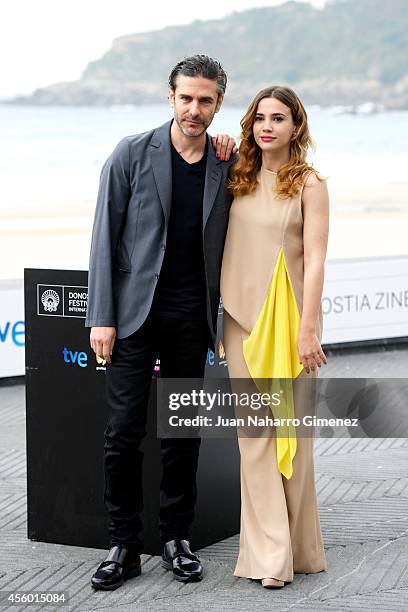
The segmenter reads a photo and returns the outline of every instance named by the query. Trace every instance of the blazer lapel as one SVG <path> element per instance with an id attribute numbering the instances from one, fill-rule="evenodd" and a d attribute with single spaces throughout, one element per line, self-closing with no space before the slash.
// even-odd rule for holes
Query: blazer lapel
<path id="1" fill-rule="evenodd" d="M 204 229 L 212 209 L 220 185 L 220 181 L 222 176 L 222 172 L 219 166 L 221 160 L 217 159 L 214 150 L 210 136 L 207 134 L 208 143 L 207 162 L 206 166 L 205 183 L 203 201 L 203 229 Z"/>
<path id="2" fill-rule="evenodd" d="M 172 186 L 171 147 L 170 144 L 170 132 L 171 120 L 160 127 L 155 131 L 150 144 L 150 155 L 152 168 L 157 190 L 163 210 L 166 225 L 167 227 L 171 208 Z"/>

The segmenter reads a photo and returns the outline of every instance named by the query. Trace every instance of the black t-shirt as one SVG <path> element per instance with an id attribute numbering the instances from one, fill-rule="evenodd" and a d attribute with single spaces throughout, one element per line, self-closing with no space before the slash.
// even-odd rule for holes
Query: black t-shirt
<path id="1" fill-rule="evenodd" d="M 172 162 L 172 201 L 168 228 L 166 250 L 153 304 L 154 311 L 160 315 L 195 320 L 206 320 L 206 284 L 203 249 L 203 201 L 207 153 L 207 142 L 204 154 L 199 161 L 189 165 L 171 144 Z"/>

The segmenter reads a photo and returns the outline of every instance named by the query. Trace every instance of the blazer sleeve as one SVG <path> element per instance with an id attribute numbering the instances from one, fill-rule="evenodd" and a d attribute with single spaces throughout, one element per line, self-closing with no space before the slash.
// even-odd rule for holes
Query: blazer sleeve
<path id="1" fill-rule="evenodd" d="M 101 173 L 93 227 L 89 265 L 87 314 L 84 327 L 103 326 L 116 326 L 112 279 L 116 249 L 127 211 L 131 193 L 130 184 L 130 158 L 129 143 L 125 137 L 117 146 L 103 166 Z"/>

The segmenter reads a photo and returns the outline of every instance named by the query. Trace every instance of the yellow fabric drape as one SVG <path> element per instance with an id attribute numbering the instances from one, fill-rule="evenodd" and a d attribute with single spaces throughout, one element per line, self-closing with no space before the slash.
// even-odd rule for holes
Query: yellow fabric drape
<path id="1" fill-rule="evenodd" d="M 249 338 L 243 341 L 243 352 L 246 363 L 251 376 L 260 391 L 270 394 L 281 391 L 281 403 L 277 406 L 271 406 L 272 413 L 274 418 L 294 418 L 292 379 L 297 377 L 303 369 L 298 357 L 297 342 L 300 323 L 300 315 L 290 278 L 286 266 L 282 247 L 279 252 L 271 283 L 264 304 Z M 292 462 L 296 452 L 296 434 L 294 425 L 276 426 L 277 440 L 277 461 L 280 472 L 288 479 L 292 476 L 293 471 Z"/>

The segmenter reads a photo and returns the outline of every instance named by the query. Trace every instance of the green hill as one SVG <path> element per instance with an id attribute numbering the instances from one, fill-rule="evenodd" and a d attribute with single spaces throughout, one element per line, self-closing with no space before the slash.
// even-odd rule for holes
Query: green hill
<path id="1" fill-rule="evenodd" d="M 159 31 L 124 36 L 114 40 L 111 48 L 103 57 L 88 64 L 78 82 L 60 83 L 35 91 L 32 96 L 16 98 L 13 102 L 35 104 L 101 105 L 158 102 L 165 101 L 168 74 L 173 65 L 184 56 L 196 53 L 205 53 L 219 59 L 229 75 L 226 104 L 245 104 L 263 86 L 279 83 L 292 85 L 308 104 L 356 106 L 368 102 L 391 109 L 408 108 L 408 0 L 329 0 L 324 9 L 315 9 L 309 4 L 290 1 L 280 6 L 255 9 L 233 13 L 220 20 L 196 21 L 187 26 L 168 27 Z"/>

